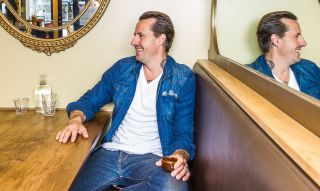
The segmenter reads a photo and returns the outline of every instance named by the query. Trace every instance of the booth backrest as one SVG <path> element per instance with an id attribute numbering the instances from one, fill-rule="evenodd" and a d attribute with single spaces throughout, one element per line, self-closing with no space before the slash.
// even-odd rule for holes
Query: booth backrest
<path id="1" fill-rule="evenodd" d="M 195 125 L 195 133 L 196 153 L 195 158 L 191 165 L 192 176 L 191 187 L 193 191 L 264 191 L 291 191 L 320 190 L 318 186 L 284 153 L 236 103 L 197 63 L 194 68 L 197 79 L 197 85 Z"/>

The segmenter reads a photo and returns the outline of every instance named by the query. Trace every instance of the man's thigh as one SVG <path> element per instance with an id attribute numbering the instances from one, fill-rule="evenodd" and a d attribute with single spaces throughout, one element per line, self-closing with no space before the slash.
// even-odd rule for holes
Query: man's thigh
<path id="1" fill-rule="evenodd" d="M 119 172 L 118 174 L 119 165 L 118 167 L 119 152 L 108 151 L 100 147 L 90 155 L 85 163 L 79 172 L 72 185 L 70 190 L 79 191 L 92 191 L 105 190 L 112 186 L 110 185 L 118 184 L 119 180 Z"/>
<path id="2" fill-rule="evenodd" d="M 176 180 L 176 178 L 171 176 L 171 174 L 166 172 L 160 167 L 156 166 L 155 162 L 159 160 L 161 157 L 151 154 L 147 154 L 143 155 L 129 155 L 128 160 L 124 159 L 123 162 L 124 167 L 122 175 L 123 182 L 124 180 L 129 187 L 123 190 L 164 190 L 168 191 L 173 190 L 175 191 L 188 190 L 187 183 L 180 180 Z"/>

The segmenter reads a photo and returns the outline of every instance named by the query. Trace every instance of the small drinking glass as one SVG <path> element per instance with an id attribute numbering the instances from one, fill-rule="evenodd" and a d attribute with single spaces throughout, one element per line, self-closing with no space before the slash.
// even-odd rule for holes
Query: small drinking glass
<path id="1" fill-rule="evenodd" d="M 177 161 L 178 159 L 174 157 L 168 156 L 166 156 L 162 158 L 162 167 L 165 171 L 170 173 L 171 172 L 174 170 L 174 165 Z"/>
<path id="2" fill-rule="evenodd" d="M 17 116 L 18 115 L 23 115 L 27 113 L 28 101 L 29 99 L 25 97 L 16 97 L 18 98 L 14 98 L 14 102 Z"/>
<path id="3" fill-rule="evenodd" d="M 45 116 L 54 116 L 55 114 L 56 109 L 57 95 L 56 93 L 51 93 L 53 94 L 46 95 L 42 95 L 43 114 Z"/>

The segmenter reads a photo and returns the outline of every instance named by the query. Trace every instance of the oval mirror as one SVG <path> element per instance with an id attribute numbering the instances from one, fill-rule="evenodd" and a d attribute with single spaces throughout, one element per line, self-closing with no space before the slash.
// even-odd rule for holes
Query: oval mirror
<path id="1" fill-rule="evenodd" d="M 95 25 L 104 13 L 110 1 L 111 0 L 0 0 L 0 25 L 9 33 L 16 38 L 25 46 L 35 51 L 44 53 L 48 55 L 59 52 L 71 47 Z"/>

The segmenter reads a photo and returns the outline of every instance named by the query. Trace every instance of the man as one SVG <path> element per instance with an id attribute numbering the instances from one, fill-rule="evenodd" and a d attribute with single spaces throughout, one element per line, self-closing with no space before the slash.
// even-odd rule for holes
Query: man
<path id="1" fill-rule="evenodd" d="M 190 174 L 187 162 L 193 158 L 194 154 L 193 132 L 195 91 L 195 76 L 187 66 L 176 63 L 174 59 L 168 55 L 174 36 L 174 27 L 169 17 L 163 13 L 151 11 L 145 13 L 140 17 L 135 29 L 134 36 L 131 43 L 136 52 L 135 57 L 129 57 L 120 60 L 104 73 L 101 80 L 90 90 L 83 95 L 79 100 L 68 105 L 67 110 L 70 120 L 68 126 L 57 134 L 56 138 L 59 142 L 66 143 L 69 138 L 74 142 L 78 133 L 87 139 L 88 133 L 82 123 L 92 118 L 99 109 L 107 103 L 114 102 L 114 107 L 111 126 L 103 140 L 103 144 L 92 153 L 74 182 L 71 190 L 106 190 L 113 185 L 125 186 L 124 190 L 188 190 L 187 184 Z M 161 157 L 171 155 L 178 159 L 171 173 L 167 173 L 161 169 Z"/>
<path id="2" fill-rule="evenodd" d="M 306 42 L 302 36 L 299 24 L 298 24 L 296 16 L 290 12 L 286 11 L 278 11 L 276 12 L 272 12 L 263 16 L 257 27 L 257 37 L 260 48 L 264 54 L 260 56 L 252 63 L 248 66 L 292 88 L 305 93 L 315 98 L 320 99 L 320 70 L 318 66 L 312 62 L 308 60 L 300 58 L 300 52 L 302 48 L 306 46 Z"/>

